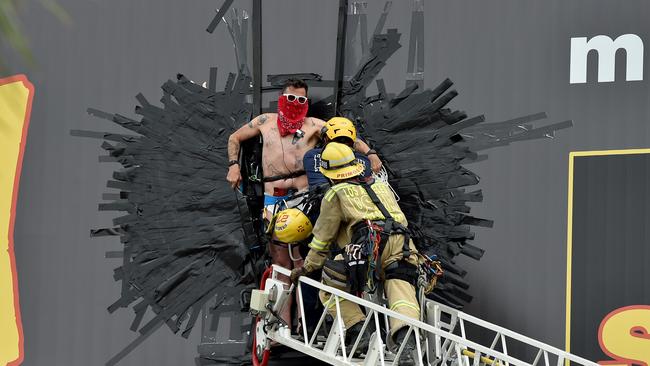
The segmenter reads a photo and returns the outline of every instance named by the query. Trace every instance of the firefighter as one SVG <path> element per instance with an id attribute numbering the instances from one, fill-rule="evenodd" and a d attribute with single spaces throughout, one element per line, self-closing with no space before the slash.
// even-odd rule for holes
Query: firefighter
<path id="1" fill-rule="evenodd" d="M 416 295 L 418 254 L 408 235 L 406 219 L 388 185 L 379 181 L 364 181 L 359 178 L 365 168 L 358 162 L 351 148 L 341 143 L 332 142 L 327 145 L 322 153 L 320 171 L 333 183 L 321 202 L 321 211 L 312 231 L 313 237 L 309 245 L 310 249 L 302 267 L 294 268 L 291 274 L 292 281 L 296 282 L 299 277 L 324 267 L 324 279 L 329 276 L 331 281 L 338 282 L 349 291 L 358 295 L 374 280 L 384 281 L 384 287 L 390 309 L 409 317 L 419 319 L 420 310 Z M 348 334 L 358 334 L 365 316 L 358 305 L 345 301 L 340 301 L 341 315 Z M 391 318 L 390 323 L 392 340 L 398 345 L 403 343 L 408 328 L 402 321 Z M 400 365 L 415 365 L 413 351 L 415 347 L 415 339 L 411 335 L 400 357 Z M 345 267 L 344 275 L 328 257 L 334 245 L 344 249 Z M 321 298 L 332 316 L 336 316 L 335 303 L 329 301 L 331 295 L 321 292 Z M 376 274 L 368 270 L 376 267 Z M 373 244 L 368 241 L 375 237 Z"/>
<path id="2" fill-rule="evenodd" d="M 343 117 L 334 117 L 327 121 L 321 131 L 321 139 L 324 145 L 315 148 L 306 152 L 303 158 L 303 165 L 307 175 L 310 191 L 317 187 L 329 186 L 328 180 L 320 171 L 320 159 L 324 146 L 331 142 L 337 142 L 345 144 L 353 148 L 359 144 L 356 128 L 353 122 L 347 118 Z M 364 165 L 363 177 L 367 178 L 371 176 L 373 171 L 378 171 L 381 167 L 381 162 L 378 158 L 375 150 L 369 149 L 365 154 L 355 151 L 355 155 L 358 161 Z"/>

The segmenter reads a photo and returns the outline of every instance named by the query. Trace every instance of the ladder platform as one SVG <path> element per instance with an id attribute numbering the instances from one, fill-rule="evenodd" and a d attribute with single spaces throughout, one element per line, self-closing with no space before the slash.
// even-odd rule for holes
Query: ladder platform
<path id="1" fill-rule="evenodd" d="M 283 283 L 276 278 L 280 274 L 289 276 L 291 271 L 273 264 L 272 274 L 266 283 L 264 293 L 256 295 L 269 301 L 264 307 L 258 306 L 262 321 L 273 326 L 257 327 L 256 337 L 264 337 L 331 365 L 356 365 L 360 366 L 377 365 L 396 365 L 403 348 L 398 345 L 386 345 L 378 330 L 371 333 L 368 351 L 362 358 L 352 356 L 369 322 L 374 322 L 374 329 L 389 331 L 390 318 L 401 320 L 409 329 L 407 337 L 415 337 L 414 359 L 421 366 L 563 366 L 568 362 L 585 366 L 600 366 L 593 362 L 457 310 L 429 299 L 422 299 L 421 306 L 422 319 L 410 318 L 375 303 L 321 283 L 304 276 L 300 277 L 299 282 L 330 294 L 339 315 L 341 301 L 349 301 L 358 304 L 367 316 L 359 335 L 350 348 L 345 345 L 345 327 L 341 318 L 336 316 L 326 338 L 321 332 L 328 314 L 325 308 L 322 313 L 315 329 L 309 335 L 306 326 L 306 319 L 302 319 L 302 337 L 292 336 L 288 328 L 281 326 L 273 314 L 278 314 L 277 306 L 283 306 L 293 290 L 286 290 Z M 481 333 L 491 332 L 495 336 L 489 344 L 482 344 L 483 340 L 470 338 L 466 329 L 468 325 L 481 329 Z M 508 353 L 508 344 L 526 348 L 526 354 L 535 354 L 533 359 L 521 359 Z M 296 286 L 301 313 L 305 314 L 302 301 L 301 286 Z"/>

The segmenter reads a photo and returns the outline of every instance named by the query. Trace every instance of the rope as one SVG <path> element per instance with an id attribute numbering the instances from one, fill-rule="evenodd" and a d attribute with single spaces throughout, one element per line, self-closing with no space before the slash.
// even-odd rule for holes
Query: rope
<path id="1" fill-rule="evenodd" d="M 385 183 L 390 189 L 392 191 L 395 198 L 399 203 L 400 199 L 400 198 L 395 189 L 390 185 L 389 180 L 389 175 L 387 171 L 383 165 L 381 169 L 378 173 L 373 173 L 373 178 L 377 181 L 379 181 Z"/>
<path id="2" fill-rule="evenodd" d="M 418 287 L 423 290 L 420 293 L 425 295 L 431 293 L 434 289 L 437 283 L 438 278 L 442 276 L 444 272 L 441 266 L 441 262 L 437 258 L 436 254 L 429 256 L 419 254 L 423 260 L 418 269 L 419 273 L 418 282 Z"/>
<path id="3" fill-rule="evenodd" d="M 366 224 L 368 228 L 368 236 L 366 242 L 365 252 L 367 256 L 368 263 L 369 263 L 366 277 L 367 281 L 366 283 L 369 293 L 374 293 L 376 286 L 375 280 L 379 278 L 379 273 L 380 263 L 379 252 L 381 241 L 381 228 L 374 224 L 373 224 L 371 220 L 366 220 Z"/>

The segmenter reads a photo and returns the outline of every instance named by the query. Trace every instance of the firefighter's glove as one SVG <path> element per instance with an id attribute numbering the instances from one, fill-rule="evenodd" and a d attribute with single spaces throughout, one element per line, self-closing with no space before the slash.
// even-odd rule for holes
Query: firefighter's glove
<path id="1" fill-rule="evenodd" d="M 346 246 L 346 255 L 345 260 L 348 282 L 351 293 L 356 294 L 363 292 L 367 281 L 368 269 L 368 255 L 365 249 L 365 245 L 356 243 L 351 243 Z"/>
<path id="2" fill-rule="evenodd" d="M 307 274 L 307 272 L 303 266 L 295 268 L 291 271 L 290 278 L 290 279 L 292 283 L 297 285 L 300 276 Z"/>

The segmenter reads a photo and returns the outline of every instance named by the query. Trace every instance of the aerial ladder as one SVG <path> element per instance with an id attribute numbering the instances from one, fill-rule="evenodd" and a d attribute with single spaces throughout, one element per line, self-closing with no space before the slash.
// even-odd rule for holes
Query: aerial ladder
<path id="1" fill-rule="evenodd" d="M 253 338 L 253 366 L 266 365 L 269 359 L 272 342 L 280 344 L 329 364 L 342 366 L 355 365 L 398 365 L 399 356 L 404 351 L 406 340 L 400 345 L 386 345 L 381 336 L 380 329 L 389 330 L 389 319 L 395 318 L 407 323 L 407 337 L 415 337 L 417 360 L 420 366 L 560 366 L 570 363 L 587 366 L 599 366 L 596 363 L 572 354 L 426 298 L 421 298 L 421 319 L 412 319 L 389 309 L 381 301 L 365 299 L 326 285 L 305 276 L 299 277 L 299 285 L 287 289 L 285 283 L 278 279 L 278 275 L 289 276 L 291 271 L 273 264 L 264 274 L 260 290 L 254 290 L 251 299 L 251 312 L 256 316 Z M 301 319 L 302 334 L 294 336 L 278 315 L 295 289 L 297 293 L 296 300 L 302 314 L 305 314 L 302 294 L 302 284 L 329 293 L 340 315 L 340 302 L 345 300 L 358 304 L 366 315 L 361 331 L 350 348 L 346 347 L 345 336 L 346 329 L 341 318 L 337 316 L 330 322 L 326 321 L 329 312 L 324 308 L 315 328 L 309 333 L 305 315 Z M 489 332 L 495 336 L 489 346 L 469 337 L 468 327 L 476 328 Z M 364 332 L 372 332 L 367 352 L 361 357 L 353 357 Z M 509 343 L 526 347 L 526 354 L 535 355 L 527 359 L 515 357 L 507 351 Z"/>

